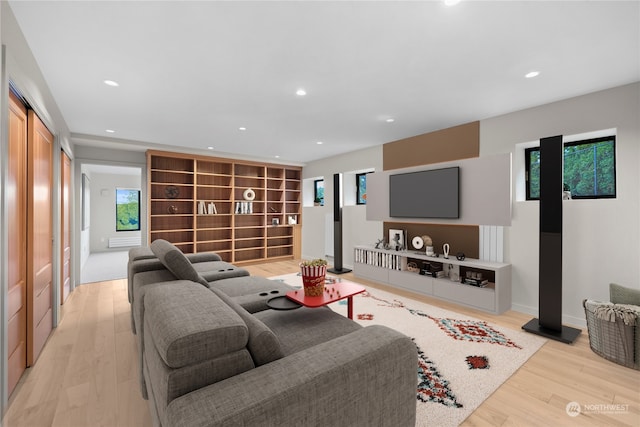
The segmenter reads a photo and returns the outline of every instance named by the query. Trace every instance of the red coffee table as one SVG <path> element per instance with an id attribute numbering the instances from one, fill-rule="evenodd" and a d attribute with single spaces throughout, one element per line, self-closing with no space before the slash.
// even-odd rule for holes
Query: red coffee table
<path id="1" fill-rule="evenodd" d="M 286 293 L 286 297 L 306 307 L 315 308 L 327 305 L 334 302 L 347 298 L 348 300 L 348 318 L 353 319 L 353 296 L 364 292 L 365 288 L 358 284 L 346 281 L 340 281 L 330 284 L 325 284 L 325 290 L 322 296 L 305 296 L 303 289 L 290 291 Z"/>

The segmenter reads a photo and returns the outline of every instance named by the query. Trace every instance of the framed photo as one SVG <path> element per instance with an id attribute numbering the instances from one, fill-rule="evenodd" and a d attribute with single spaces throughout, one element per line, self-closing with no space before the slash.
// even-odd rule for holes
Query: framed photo
<path id="1" fill-rule="evenodd" d="M 406 247 L 406 238 L 404 230 L 396 229 L 389 229 L 389 239 L 388 243 L 392 249 L 400 250 L 404 250 Z"/>

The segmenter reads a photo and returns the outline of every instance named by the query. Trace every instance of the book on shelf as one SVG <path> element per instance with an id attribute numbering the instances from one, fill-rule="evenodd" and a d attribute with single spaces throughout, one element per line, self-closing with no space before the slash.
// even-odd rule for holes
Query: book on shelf
<path id="1" fill-rule="evenodd" d="M 246 202 L 236 202 L 235 207 L 235 214 L 252 214 L 253 212 L 253 204 L 252 202 L 248 202 L 244 201 Z"/>
<path id="2" fill-rule="evenodd" d="M 442 278 L 446 277 L 446 273 L 442 270 L 438 271 L 432 271 L 428 270 L 423 267 L 423 268 L 419 270 L 419 274 L 422 275 L 431 277 L 436 278 Z"/>
<path id="3" fill-rule="evenodd" d="M 488 281 L 489 280 L 485 279 L 463 278 L 463 283 L 474 286 L 479 287 L 485 287 L 488 285 Z"/>
<path id="4" fill-rule="evenodd" d="M 211 202 L 210 203 L 206 203 L 203 201 L 199 201 L 198 204 L 198 214 L 210 214 L 210 215 L 218 213 L 216 208 L 215 203 Z"/>

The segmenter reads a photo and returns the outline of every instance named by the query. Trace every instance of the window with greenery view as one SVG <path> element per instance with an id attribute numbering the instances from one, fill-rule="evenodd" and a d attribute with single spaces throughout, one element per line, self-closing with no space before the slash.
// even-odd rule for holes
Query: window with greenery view
<path id="1" fill-rule="evenodd" d="M 360 173 L 356 174 L 356 202 L 358 205 L 362 205 L 366 204 L 367 200 L 367 194 L 366 190 L 367 180 L 367 176 L 368 172 L 364 173 Z"/>
<path id="2" fill-rule="evenodd" d="M 140 190 L 134 189 L 116 189 L 116 231 L 133 231 L 140 230 Z"/>
<path id="3" fill-rule="evenodd" d="M 323 179 L 319 179 L 314 181 L 314 205 L 323 206 L 324 206 L 324 181 Z"/>
<path id="4" fill-rule="evenodd" d="M 564 191 L 571 191 L 571 198 L 576 199 L 616 198 L 615 143 L 615 136 L 601 138 L 579 141 L 564 144 Z M 539 147 L 525 149 L 526 181 L 526 200 L 539 200 L 540 164 L 541 160 Z"/>

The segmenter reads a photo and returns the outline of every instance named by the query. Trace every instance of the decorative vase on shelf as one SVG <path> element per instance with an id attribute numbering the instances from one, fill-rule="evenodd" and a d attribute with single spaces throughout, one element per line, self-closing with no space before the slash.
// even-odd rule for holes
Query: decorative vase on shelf
<path id="1" fill-rule="evenodd" d="M 327 268 L 327 261 L 323 259 L 315 259 L 310 261 L 303 261 L 300 265 L 304 292 L 305 296 L 315 297 L 316 296 L 322 296 L 324 292 L 324 288 Z"/>
<path id="2" fill-rule="evenodd" d="M 421 239 L 425 248 L 425 254 L 428 256 L 433 256 L 435 255 L 432 238 L 428 235 L 425 235 L 421 236 Z"/>

